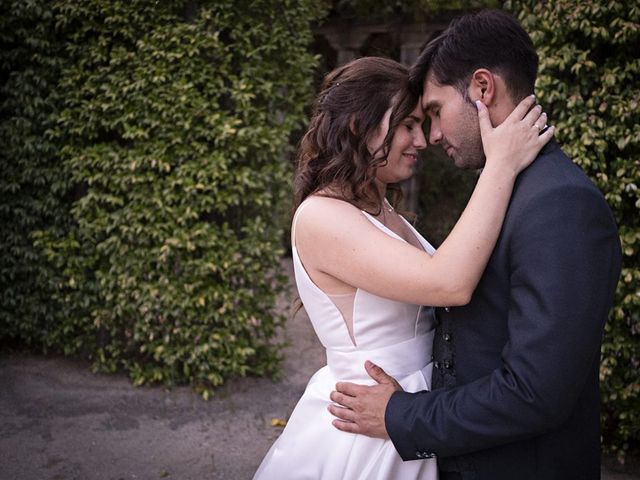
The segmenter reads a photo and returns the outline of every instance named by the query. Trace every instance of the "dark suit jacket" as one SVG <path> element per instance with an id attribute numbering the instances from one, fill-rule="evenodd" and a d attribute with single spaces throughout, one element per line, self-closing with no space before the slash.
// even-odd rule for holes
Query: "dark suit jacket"
<path id="1" fill-rule="evenodd" d="M 620 244 L 614 220 L 602 194 L 553 141 L 545 147 L 535 162 L 519 176 L 497 245 L 469 305 L 439 310 L 434 349 L 434 392 L 394 393 L 386 409 L 386 427 L 396 448 L 404 460 L 424 458 L 435 452 L 442 471 L 460 471 L 465 479 L 600 479 L 599 362 L 603 327 L 610 309 L 621 266 Z"/>

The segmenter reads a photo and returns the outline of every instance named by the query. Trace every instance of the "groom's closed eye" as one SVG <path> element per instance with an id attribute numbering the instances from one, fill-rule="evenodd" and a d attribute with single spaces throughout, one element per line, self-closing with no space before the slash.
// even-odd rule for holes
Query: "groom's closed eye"
<path id="1" fill-rule="evenodd" d="M 435 100 L 429 100 L 423 107 L 426 114 L 430 116 L 438 114 L 442 106 L 439 101 Z"/>

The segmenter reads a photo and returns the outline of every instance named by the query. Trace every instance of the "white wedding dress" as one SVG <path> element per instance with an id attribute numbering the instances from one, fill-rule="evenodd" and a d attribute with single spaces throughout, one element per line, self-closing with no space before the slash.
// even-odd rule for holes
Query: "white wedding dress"
<path id="1" fill-rule="evenodd" d="M 434 480 L 438 477 L 436 459 L 403 462 L 391 441 L 342 432 L 332 426 L 333 416 L 326 410 L 331 401 L 329 396 L 338 381 L 348 381 L 368 385 L 375 383 L 364 370 L 364 360 L 371 360 L 396 379 L 406 392 L 429 390 L 432 370 L 431 355 L 434 328 L 432 309 L 386 299 L 358 289 L 352 299 L 352 338 L 343 314 L 345 307 L 336 296 L 329 296 L 313 283 L 305 270 L 293 242 L 293 263 L 298 292 L 319 339 L 326 349 L 327 365 L 313 375 L 281 435 L 271 447 L 254 476 L 254 480 L 317 479 L 333 480 L 346 479 L 372 480 L 415 479 Z M 404 241 L 396 234 L 367 213 L 362 212 L 372 223 L 387 234 Z M 433 254 L 434 248 L 407 222 L 426 252 Z M 295 238 L 295 222 L 304 202 L 294 216 L 292 237 Z"/>

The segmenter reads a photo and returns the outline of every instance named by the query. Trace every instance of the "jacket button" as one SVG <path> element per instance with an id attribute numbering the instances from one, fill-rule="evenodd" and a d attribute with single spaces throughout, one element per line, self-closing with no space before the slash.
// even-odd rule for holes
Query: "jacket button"
<path id="1" fill-rule="evenodd" d="M 434 363 L 434 367 L 437 369 L 439 369 L 441 364 L 439 364 L 441 363 L 437 361 Z"/>
<path id="2" fill-rule="evenodd" d="M 442 364 L 445 369 L 451 369 L 453 365 L 452 362 L 448 361 L 444 361 L 443 364 Z"/>
<path id="3" fill-rule="evenodd" d="M 444 307 L 445 312 L 449 313 L 451 311 L 450 307 Z"/>
<path id="4" fill-rule="evenodd" d="M 443 336 L 444 341 L 446 342 L 450 342 L 451 340 L 451 335 L 448 333 L 444 333 Z"/>

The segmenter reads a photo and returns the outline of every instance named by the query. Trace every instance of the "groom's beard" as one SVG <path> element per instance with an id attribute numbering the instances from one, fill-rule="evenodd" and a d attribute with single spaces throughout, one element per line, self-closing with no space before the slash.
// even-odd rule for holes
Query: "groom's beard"
<path id="1" fill-rule="evenodd" d="M 486 159 L 482 145 L 482 141 L 479 124 L 477 107 L 469 101 L 465 103 L 465 107 L 458 121 L 458 126 L 454 134 L 448 138 L 443 140 L 442 145 L 445 150 L 450 144 L 454 149 L 452 156 L 454 163 L 458 168 L 467 169 L 479 169 L 483 167 Z"/>

